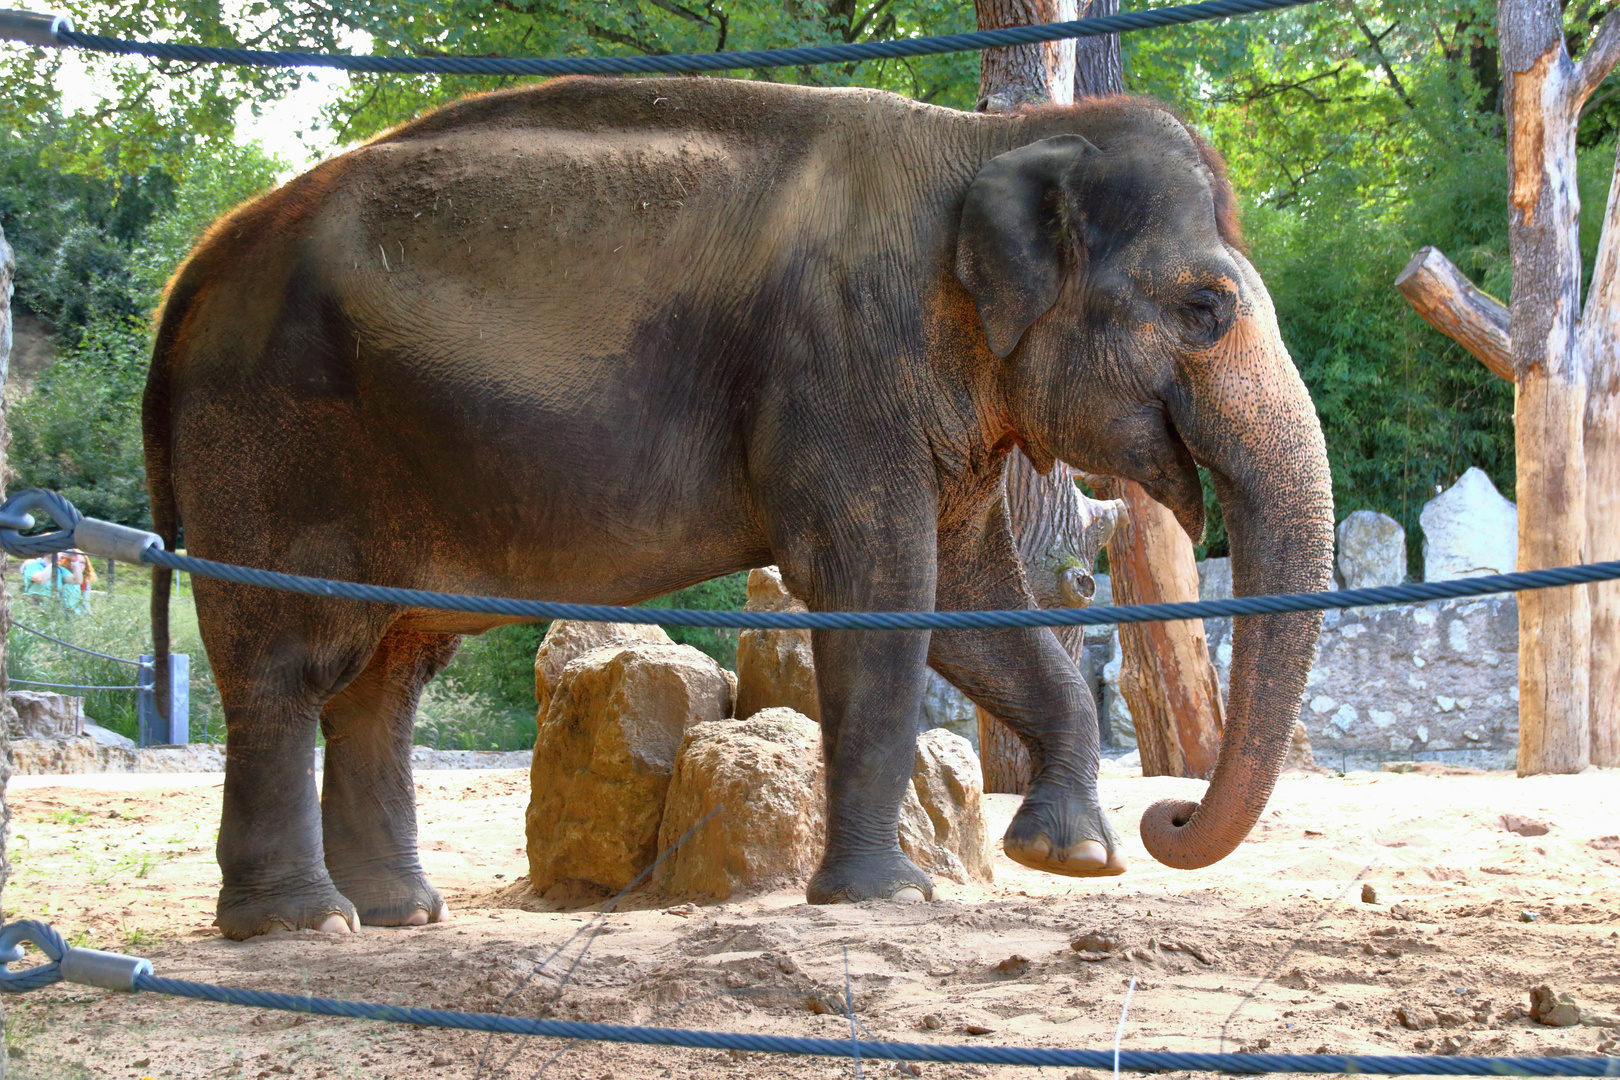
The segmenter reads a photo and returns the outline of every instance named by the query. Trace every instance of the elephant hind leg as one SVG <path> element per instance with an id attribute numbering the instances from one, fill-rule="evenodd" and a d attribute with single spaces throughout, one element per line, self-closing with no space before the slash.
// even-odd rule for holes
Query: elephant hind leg
<path id="1" fill-rule="evenodd" d="M 372 925 L 418 925 L 446 919 L 449 913 L 440 894 L 427 882 L 418 857 L 415 796 L 411 765 L 411 749 L 415 713 L 424 685 L 448 663 L 460 641 L 457 635 L 401 630 L 397 626 L 386 633 L 365 669 L 325 706 L 320 720 L 326 743 L 321 815 L 326 867 L 335 886 L 356 905 L 361 923 Z"/>

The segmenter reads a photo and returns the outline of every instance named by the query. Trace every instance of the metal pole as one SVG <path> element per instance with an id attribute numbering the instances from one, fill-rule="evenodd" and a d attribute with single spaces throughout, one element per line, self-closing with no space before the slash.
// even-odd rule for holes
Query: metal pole
<path id="1" fill-rule="evenodd" d="M 12 292 L 13 253 L 0 229 L 0 478 L 5 474 L 5 449 L 10 441 L 6 421 L 3 389 L 8 371 L 12 337 L 10 303 Z M 4 582 L 5 573 L 0 573 L 0 693 L 5 690 L 5 665 L 8 636 L 11 623 L 9 598 Z M 7 725 L 0 722 L 0 821 L 6 816 L 6 784 L 10 771 L 5 765 L 10 758 Z M 0 831 L 0 891 L 4 887 L 8 865 L 5 859 L 5 836 Z M 0 1052 L 0 1080 L 6 1075 L 8 1055 Z M 6 566 L 6 560 L 0 556 L 0 571 Z M 0 1009 L 0 1025 L 4 1024 L 4 1013 Z"/>

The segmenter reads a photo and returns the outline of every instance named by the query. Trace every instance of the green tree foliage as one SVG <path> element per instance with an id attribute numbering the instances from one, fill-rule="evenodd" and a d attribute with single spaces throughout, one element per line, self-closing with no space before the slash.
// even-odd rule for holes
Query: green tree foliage
<path id="1" fill-rule="evenodd" d="M 14 133 L 0 151 L 0 221 L 18 249 L 18 309 L 46 318 L 56 331 L 61 357 L 12 409 L 10 462 L 18 485 L 59 489 L 86 514 L 134 525 L 150 524 L 140 429 L 139 405 L 149 356 L 148 324 L 166 279 L 211 220 L 237 202 L 270 186 L 280 165 L 253 147 L 228 147 L 197 162 L 180 182 L 153 168 L 140 175 L 108 178 L 65 172 L 48 164 L 45 152 Z"/>

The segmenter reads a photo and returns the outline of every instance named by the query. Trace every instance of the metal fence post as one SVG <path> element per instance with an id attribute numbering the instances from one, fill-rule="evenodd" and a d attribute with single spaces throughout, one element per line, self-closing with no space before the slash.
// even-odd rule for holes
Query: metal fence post
<path id="1" fill-rule="evenodd" d="M 157 673 L 152 655 L 139 656 L 143 666 L 138 669 L 137 683 L 140 688 L 137 692 L 138 741 L 140 746 L 183 745 L 189 741 L 189 692 L 190 658 L 188 654 L 170 653 L 167 675 L 171 708 L 169 717 L 160 716 L 157 705 L 156 683 Z"/>

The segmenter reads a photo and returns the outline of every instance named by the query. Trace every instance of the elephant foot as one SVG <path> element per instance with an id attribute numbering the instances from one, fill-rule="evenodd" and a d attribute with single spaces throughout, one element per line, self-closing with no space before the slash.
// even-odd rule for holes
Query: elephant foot
<path id="1" fill-rule="evenodd" d="M 1125 872 L 1126 866 L 1117 837 L 1103 812 L 1094 802 L 1068 797 L 1059 798 L 1043 797 L 1033 788 L 1007 829 L 1003 841 L 1004 852 L 1013 861 L 1033 869 L 1064 876 L 1077 877 L 1117 876 Z"/>
<path id="2" fill-rule="evenodd" d="M 933 895 L 931 879 L 899 850 L 877 855 L 847 856 L 826 860 L 807 887 L 807 901 L 812 904 L 850 903 L 875 899 L 917 902 L 931 900 Z"/>
<path id="3" fill-rule="evenodd" d="M 359 930 L 360 922 L 355 906 L 327 881 L 297 889 L 276 891 L 227 886 L 221 890 L 217 904 L 215 924 L 226 938 L 241 941 L 277 930 L 310 929 L 341 936 Z"/>
<path id="4" fill-rule="evenodd" d="M 440 893 L 418 872 L 396 876 L 371 878 L 358 875 L 334 875 L 334 879 L 345 896 L 353 900 L 361 924 L 373 926 L 418 926 L 448 921 L 449 910 Z"/>

